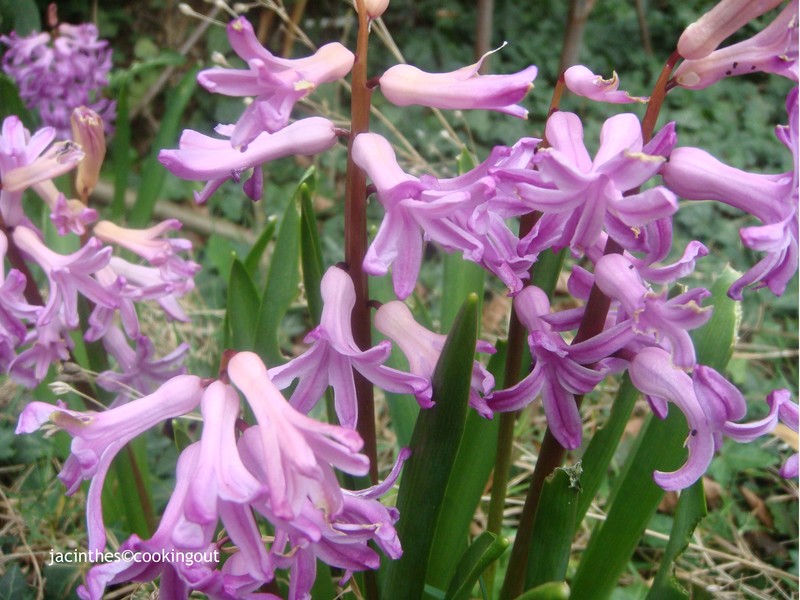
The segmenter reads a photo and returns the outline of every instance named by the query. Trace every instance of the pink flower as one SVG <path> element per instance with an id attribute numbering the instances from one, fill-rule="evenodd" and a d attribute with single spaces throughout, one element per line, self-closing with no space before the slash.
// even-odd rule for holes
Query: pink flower
<path id="1" fill-rule="evenodd" d="M 283 128 L 288 124 L 291 111 L 295 103 L 311 93 L 319 84 L 339 80 L 351 70 L 355 56 L 339 43 L 326 44 L 310 57 L 298 59 L 287 59 L 275 57 L 259 43 L 251 24 L 243 17 L 238 17 L 227 25 L 228 38 L 232 48 L 248 65 L 248 70 L 217 68 L 203 71 L 198 74 L 198 82 L 210 92 L 233 96 L 255 96 L 253 101 L 238 120 L 231 134 L 231 145 L 236 148 L 245 147 L 263 132 L 273 133 Z"/>
<path id="2" fill-rule="evenodd" d="M 517 104 L 533 86 L 532 82 L 537 74 L 537 67 L 532 65 L 517 73 L 509 75 L 479 75 L 478 72 L 483 61 L 491 52 L 486 54 L 475 64 L 447 73 L 427 73 L 413 66 L 404 64 L 391 67 L 380 77 L 380 89 L 384 96 L 392 103 L 398 106 L 420 105 L 434 108 L 449 109 L 478 109 L 493 110 L 521 118 L 527 118 L 527 110 Z"/>
<path id="3" fill-rule="evenodd" d="M 572 93 L 595 101 L 619 104 L 624 104 L 637 102 L 642 103 L 648 102 L 649 98 L 632 96 L 627 92 L 618 90 L 619 80 L 617 73 L 613 72 L 611 79 L 603 79 L 601 75 L 596 75 L 583 65 L 575 65 L 565 71 L 564 78 L 566 86 Z"/>

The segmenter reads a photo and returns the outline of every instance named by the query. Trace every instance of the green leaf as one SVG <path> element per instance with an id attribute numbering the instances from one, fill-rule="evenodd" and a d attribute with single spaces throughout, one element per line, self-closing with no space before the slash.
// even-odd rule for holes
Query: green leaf
<path id="1" fill-rule="evenodd" d="M 155 205 L 161 192 L 167 172 L 158 160 L 158 155 L 161 149 L 171 147 L 177 140 L 182 118 L 186 107 L 196 88 L 196 75 L 199 69 L 193 68 L 187 72 L 174 90 L 169 94 L 165 113 L 161 121 L 158 133 L 152 147 L 152 151 L 143 166 L 140 188 L 136 203 L 130 215 L 130 227 L 144 227 L 150 223 Z"/>
<path id="2" fill-rule="evenodd" d="M 582 471 L 581 462 L 571 467 L 558 468 L 545 479 L 535 517 L 534 528 L 536 535 L 532 536 L 528 560 L 525 588 L 534 587 L 547 582 L 564 580 L 566 574 L 575 527 L 578 498 L 581 487 L 580 481 Z"/>
<path id="3" fill-rule="evenodd" d="M 647 600 L 663 600 L 686 599 L 690 597 L 688 592 L 682 588 L 672 574 L 672 566 L 679 555 L 685 550 L 698 523 L 707 515 L 707 511 L 702 479 L 681 492 L 676 511 L 670 538 L 659 568 L 650 590 L 647 596 Z"/>
<path id="4" fill-rule="evenodd" d="M 232 262 L 228 286 L 228 296 L 226 317 L 230 332 L 230 347 L 240 351 L 253 349 L 255 327 L 259 312 L 260 300 L 258 292 L 244 264 L 234 256 Z"/>
<path id="5" fill-rule="evenodd" d="M 581 481 L 582 490 L 579 495 L 576 519 L 576 528 L 581 523 L 602 482 L 606 478 L 609 466 L 628 423 L 639 394 L 626 372 L 623 378 L 613 404 L 607 421 L 593 436 L 581 460 L 584 471 Z"/>
<path id="6" fill-rule="evenodd" d="M 284 360 L 280 348 L 278 334 L 281 322 L 298 292 L 299 276 L 300 238 L 300 219 L 296 199 L 297 193 L 294 200 L 288 203 L 280 225 L 259 310 L 259 318 L 257 322 L 254 349 L 269 366 L 279 365 Z"/>
<path id="7" fill-rule="evenodd" d="M 301 258 L 303 274 L 303 280 L 309 311 L 315 324 L 320 322 L 323 302 L 321 295 L 320 286 L 323 273 L 323 261 L 321 244 L 314 211 L 312 204 L 312 187 L 307 182 L 300 185 L 301 217 Z"/>
<path id="8" fill-rule="evenodd" d="M 479 313 L 481 308 L 485 278 L 485 271 L 477 264 L 464 260 L 460 254 L 445 254 L 444 259 L 444 274 L 442 284 L 441 326 L 443 331 L 448 331 L 457 314 L 463 299 L 470 293 L 477 293 L 479 300 Z"/>
<path id="9" fill-rule="evenodd" d="M 571 599 L 569 586 L 564 582 L 549 582 L 527 591 L 515 599 L 518 600 L 567 600 Z"/>
<path id="10" fill-rule="evenodd" d="M 277 225 L 277 219 L 274 217 L 270 217 L 267 222 L 261 234 L 253 245 L 245 258 L 244 263 L 246 269 L 255 282 L 259 280 L 258 274 L 260 262 L 264 252 L 267 246 L 272 239 Z"/>
<path id="11" fill-rule="evenodd" d="M 3 29 L 12 30 L 22 37 L 26 36 L 33 32 L 41 31 L 41 21 L 39 15 L 39 8 L 34 0 L 0 0 L 0 14 L 5 18 L 8 14 L 13 25 Z"/>
<path id="12" fill-rule="evenodd" d="M 2 578 L 0 578 L 0 600 L 24 600 L 36 598 L 35 590 L 28 585 L 24 574 L 18 564 L 12 563 L 6 570 Z"/>
<path id="13" fill-rule="evenodd" d="M 467 600 L 472 589 L 485 569 L 505 552 L 509 544 L 508 540 L 486 531 L 476 538 L 461 558 L 458 564 L 445 596 L 445 600 Z"/>
<path id="14" fill-rule="evenodd" d="M 412 455 L 406 463 L 397 501 L 400 517 L 397 526 L 398 535 L 408 549 L 399 560 L 389 563 L 384 588 L 397 598 L 420 598 L 423 592 L 436 524 L 442 509 L 446 490 L 465 427 L 478 324 L 478 297 L 472 293 L 464 303 L 448 337 L 433 376 L 433 398 L 436 403 L 434 407 L 420 412 L 411 442 Z"/>
<path id="15" fill-rule="evenodd" d="M 30 122 L 30 116 L 20 96 L 16 84 L 6 75 L 0 72 L 0 119 L 4 119 L 9 116 L 14 115 L 18 116 L 24 123 Z"/>
<path id="16" fill-rule="evenodd" d="M 572 599 L 601 600 L 610 596 L 618 579 L 625 569 L 647 525 L 665 493 L 651 478 L 654 471 L 674 471 L 687 460 L 684 444 L 688 431 L 684 415 L 673 406 L 665 420 L 651 418 L 641 432 L 612 493 L 613 500 L 605 522 L 595 530 L 579 565 L 572 584 Z M 722 371 L 730 355 L 731 345 L 736 338 L 739 319 L 734 301 L 727 297 L 726 291 L 738 275 L 731 269 L 726 269 L 712 287 L 713 318 L 703 327 L 695 332 L 698 362 Z M 688 525 L 684 523 L 675 535 L 675 545 L 679 548 Z M 690 513 L 686 522 L 692 522 L 694 513 Z"/>

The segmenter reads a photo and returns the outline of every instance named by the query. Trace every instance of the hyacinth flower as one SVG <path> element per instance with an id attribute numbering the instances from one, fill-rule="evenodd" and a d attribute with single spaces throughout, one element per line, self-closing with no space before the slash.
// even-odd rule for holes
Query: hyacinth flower
<path id="1" fill-rule="evenodd" d="M 603 257 L 596 263 L 594 280 L 599 289 L 608 297 L 619 302 L 622 312 L 617 315 L 618 320 L 629 318 L 633 331 L 649 343 L 661 346 L 671 354 L 674 366 L 690 370 L 696 363 L 693 341 L 687 331 L 701 327 L 711 318 L 712 310 L 701 306 L 702 300 L 710 296 L 710 292 L 702 288 L 695 288 L 669 299 L 666 290 L 656 294 L 646 285 L 632 263 L 620 254 L 611 254 Z"/>
<path id="2" fill-rule="evenodd" d="M 668 403 L 674 403 L 685 416 L 689 429 L 686 445 L 688 452 L 687 462 L 677 470 L 669 473 L 658 471 L 654 473 L 654 481 L 665 490 L 681 490 L 693 484 L 705 473 L 716 451 L 720 448 L 723 436 L 728 437 L 738 442 L 749 442 L 772 431 L 777 423 L 779 413 L 787 400 L 782 394 L 770 394 L 767 399 L 770 407 L 769 415 L 760 420 L 743 424 L 735 422 L 744 417 L 747 411 L 746 401 L 738 390 L 722 376 L 711 368 L 700 365 L 696 366 L 691 377 L 683 371 L 672 366 L 670 355 L 662 349 L 653 346 L 642 350 L 635 356 L 628 370 L 634 386 L 647 396 L 652 408 L 659 418 L 664 418 L 668 410 Z"/>
<path id="3" fill-rule="evenodd" d="M 438 180 L 430 176 L 419 179 L 405 173 L 397 163 L 396 156 L 389 142 L 380 135 L 368 133 L 356 136 L 353 146 L 353 161 L 365 170 L 375 185 L 377 196 L 386 212 L 377 234 L 367 251 L 363 265 L 364 271 L 372 275 L 385 275 L 391 266 L 395 294 L 401 299 L 408 297 L 416 284 L 422 259 L 424 240 L 433 241 L 447 251 L 461 251 L 465 259 L 480 264 L 501 278 L 513 294 L 520 290 L 534 256 L 517 254 L 518 239 L 504 223 L 501 215 L 488 209 L 496 197 L 497 184 L 493 170 L 485 163 L 469 173 L 451 180 Z M 496 202 L 506 214 L 525 212 L 517 205 L 512 207 L 507 192 L 503 192 L 503 199 Z M 532 149 L 528 147 L 521 154 L 524 158 Z M 499 161 L 502 155 L 495 153 Z"/>
<path id="4" fill-rule="evenodd" d="M 108 75 L 111 69 L 111 49 L 107 41 L 98 39 L 98 29 L 91 23 L 73 25 L 61 23 L 52 36 L 47 33 L 35 33 L 22 37 L 13 32 L 8 36 L 0 36 L 0 41 L 9 47 L 3 58 L 2 68 L 17 84 L 22 99 L 28 108 L 38 112 L 45 126 L 54 127 L 59 137 L 69 138 L 71 132 L 70 119 L 73 110 L 79 107 L 86 106 L 102 115 L 107 128 L 114 119 L 115 103 L 100 96 L 101 91 L 108 85 Z"/>
<path id="5" fill-rule="evenodd" d="M 790 398 L 790 392 L 786 389 L 773 391 L 771 395 L 777 397 L 771 401 L 780 404 L 779 417 L 780 422 L 796 433 L 800 425 L 800 415 L 797 403 L 792 402 Z M 785 478 L 797 478 L 799 473 L 798 462 L 798 453 L 794 453 L 780 469 L 781 476 Z"/>
<path id="6" fill-rule="evenodd" d="M 682 62 L 674 72 L 673 79 L 678 86 L 693 90 L 703 89 L 727 77 L 756 72 L 772 73 L 788 78 L 793 81 L 798 82 L 798 9 L 795 3 L 789 2 L 771 24 L 751 38 L 714 51 L 704 57 Z M 701 43 L 698 47 L 698 52 L 702 52 L 704 47 Z M 751 14 L 748 10 L 743 15 Z M 714 44 L 715 38 L 710 39 Z"/>
<path id="7" fill-rule="evenodd" d="M 22 206 L 22 196 L 25 189 L 62 175 L 73 169 L 83 159 L 84 154 L 80 147 L 71 142 L 53 142 L 56 136 L 56 130 L 48 126 L 31 135 L 16 115 L 4 119 L 0 133 L 0 178 L 3 183 L 0 193 L 0 213 L 7 227 L 14 227 L 27 221 Z"/>
<path id="8" fill-rule="evenodd" d="M 446 336 L 432 332 L 416 322 L 408 307 L 402 301 L 393 301 L 383 304 L 377 311 L 374 318 L 375 328 L 388 337 L 399 346 L 408 361 L 410 372 L 432 381 L 435 368 L 446 341 Z M 494 378 L 479 361 L 474 361 L 469 398 L 469 404 L 484 417 L 491 418 L 492 414 L 484 398 L 490 394 L 494 387 Z M 487 342 L 479 340 L 476 347 L 477 352 L 492 354 L 496 351 L 493 346 Z M 421 405 L 429 404 L 432 398 L 430 387 L 416 395 Z"/>
<path id="9" fill-rule="evenodd" d="M 96 210 L 87 207 L 84 203 L 77 199 L 68 199 L 63 193 L 58 190 L 51 180 L 47 180 L 32 186 L 33 190 L 42 198 L 51 210 L 50 218 L 58 233 L 63 236 L 72 233 L 78 235 L 84 235 L 87 231 L 89 225 L 97 220 L 98 214 Z"/>
<path id="10" fill-rule="evenodd" d="M 409 449 L 402 449 L 392 470 L 383 482 L 364 490 L 354 492 L 342 490 L 344 501 L 342 511 L 334 518 L 326 521 L 320 512 L 307 503 L 303 516 L 309 524 L 315 524 L 320 532 L 309 540 L 290 525 L 286 527 L 278 526 L 271 554 L 279 567 L 291 569 L 290 586 L 288 600 L 299 600 L 311 597 L 310 592 L 316 578 L 317 558 L 326 564 L 345 570 L 338 584 L 343 587 L 355 571 L 374 570 L 380 567 L 380 556 L 366 543 L 372 541 L 391 559 L 399 559 L 403 551 L 394 526 L 399 517 L 397 509 L 384 507 L 377 499 L 390 490 L 399 476 L 403 464 L 410 455 Z"/>
<path id="11" fill-rule="evenodd" d="M 583 65 L 575 65 L 564 71 L 564 81 L 567 88 L 574 94 L 596 101 L 617 104 L 640 103 L 646 103 L 649 99 L 645 97 L 638 97 L 632 96 L 626 91 L 618 90 L 619 79 L 615 70 L 610 79 L 604 79 L 601 75 L 597 75 Z"/>
<path id="12" fill-rule="evenodd" d="M 776 295 L 782 295 L 789 281 L 797 270 L 798 254 L 798 171 L 797 160 L 800 153 L 798 146 L 798 91 L 795 87 L 787 99 L 787 110 L 789 114 L 789 126 L 777 128 L 778 138 L 792 151 L 794 168 L 792 172 L 781 174 L 762 174 L 750 173 L 724 164 L 705 151 L 697 148 L 685 147 L 674 150 L 669 163 L 663 169 L 663 181 L 681 197 L 691 200 L 717 200 L 753 215 L 763 224 L 740 229 L 742 245 L 767 254 L 730 287 L 729 296 L 741 301 L 743 290 L 751 285 L 755 289 L 767 287 Z"/>
<path id="13" fill-rule="evenodd" d="M 20 416 L 16 433 L 30 433 L 49 423 L 69 433 L 73 438 L 70 455 L 58 476 L 66 486 L 68 495 L 75 494 L 82 480 L 91 479 L 87 500 L 87 516 L 88 546 L 90 550 L 101 551 L 105 548 L 106 534 L 103 523 L 101 497 L 104 480 L 113 459 L 126 444 L 137 436 L 161 422 L 188 413 L 199 404 L 203 388 L 201 379 L 194 376 L 182 375 L 172 379 L 148 396 L 100 413 L 75 411 L 41 402 L 30 402 Z"/>
<path id="14" fill-rule="evenodd" d="M 493 411 L 505 412 L 519 410 L 532 402 L 540 393 L 549 427 L 557 441 L 565 448 L 574 449 L 580 446 L 582 435 L 582 422 L 575 400 L 575 395 L 585 394 L 593 390 L 611 371 L 616 370 L 621 366 L 620 361 L 610 357 L 631 340 L 634 334 L 627 324 L 619 324 L 584 342 L 568 345 L 550 322 L 550 304 L 546 294 L 536 286 L 527 286 L 515 299 L 515 308 L 521 321 L 529 333 L 528 341 L 534 362 L 532 371 L 516 385 L 507 389 L 494 392 L 486 401 Z"/>
<path id="15" fill-rule="evenodd" d="M 243 172 L 253 168 L 253 174 L 245 185 L 245 190 L 255 201 L 261 198 L 261 167 L 264 163 L 291 155 L 313 155 L 331 148 L 336 142 L 336 131 L 333 123 L 321 117 L 309 117 L 295 122 L 273 133 L 261 132 L 244 149 L 234 148 L 229 140 L 213 138 L 192 130 L 186 130 L 182 133 L 177 150 L 161 150 L 157 158 L 171 173 L 183 179 L 208 182 L 204 190 L 194 196 L 198 203 L 205 202 L 228 178 L 239 182 Z M 216 128 L 223 135 L 228 135 L 232 132 L 229 127 Z"/>
<path id="16" fill-rule="evenodd" d="M 384 365 L 391 352 L 391 342 L 385 341 L 363 352 L 354 341 L 351 326 L 351 315 L 355 302 L 355 290 L 350 276 L 339 267 L 330 267 L 322 278 L 321 293 L 324 304 L 320 324 L 306 336 L 305 341 L 312 345 L 306 352 L 283 365 L 270 369 L 269 374 L 272 381 L 280 389 L 286 389 L 294 379 L 300 380 L 290 399 L 291 405 L 302 413 L 307 413 L 315 406 L 329 385 L 333 388 L 336 413 L 340 423 L 345 427 L 355 428 L 358 417 L 357 404 L 353 368 L 369 381 L 387 391 L 404 394 L 419 394 L 418 399 L 423 407 L 431 406 L 430 400 L 425 401 L 425 393 L 431 383 L 422 376 L 402 372 Z"/>
<path id="17" fill-rule="evenodd" d="M 290 519 L 299 514 L 301 500 L 310 494 L 316 504 L 330 514 L 336 514 L 342 507 L 341 491 L 331 470 L 334 466 L 353 475 L 363 475 L 368 472 L 369 460 L 358 452 L 364 444 L 358 433 L 350 428 L 331 425 L 314 421 L 290 405 L 281 395 L 263 363 L 254 353 L 239 352 L 228 362 L 227 373 L 231 381 L 245 396 L 258 423 L 249 429 L 261 444 L 261 457 L 272 510 L 278 517 Z"/>
<path id="18" fill-rule="evenodd" d="M 103 118 L 98 114 L 88 107 L 82 106 L 75 109 L 71 116 L 72 139 L 85 151 L 85 159 L 79 164 L 76 175 L 75 187 L 82 199 L 87 200 L 98 181 L 100 172 L 106 154 L 106 143 Z"/>
<path id="19" fill-rule="evenodd" d="M 533 82 L 538 72 L 537 66 L 532 65 L 517 73 L 508 75 L 478 75 L 483 62 L 492 52 L 487 52 L 474 64 L 448 73 L 428 73 L 408 64 L 396 65 L 387 70 L 379 79 L 380 89 L 385 98 L 397 106 L 419 105 L 433 108 L 448 109 L 477 109 L 498 111 L 518 118 L 527 119 L 528 111 L 518 104 L 533 86 Z"/>
<path id="20" fill-rule="evenodd" d="M 685 29 L 678 42 L 678 50 L 681 56 L 686 59 L 701 59 L 712 53 L 719 45 L 723 41 L 742 27 L 752 20 L 773 9 L 783 2 L 783 0 L 760 0 L 755 2 L 751 0 L 721 0 L 714 7 Z"/>
<path id="21" fill-rule="evenodd" d="M 226 30 L 231 47 L 247 65 L 247 69 L 216 68 L 202 71 L 198 74 L 198 82 L 208 91 L 229 96 L 254 98 L 237 122 L 230 135 L 230 144 L 236 148 L 246 147 L 262 132 L 274 133 L 288 124 L 291 111 L 296 102 L 310 94 L 318 85 L 342 79 L 351 69 L 356 57 L 340 43 L 331 43 L 322 47 L 309 57 L 297 59 L 287 59 L 276 57 L 260 44 L 249 21 L 243 17 L 238 17 L 228 24 Z"/>
<path id="22" fill-rule="evenodd" d="M 595 243 L 604 230 L 624 247 L 631 250 L 647 250 L 647 225 L 671 216 L 677 209 L 677 200 L 672 192 L 660 185 L 635 194 L 625 194 L 640 186 L 658 172 L 674 142 L 672 128 L 668 126 L 644 148 L 639 118 L 629 113 L 617 115 L 605 121 L 600 134 L 600 146 L 593 161 L 583 143 L 583 127 L 578 116 L 567 112 L 556 112 L 547 120 L 546 137 L 551 146 L 537 153 L 537 171 L 531 171 L 528 184 L 521 181 L 516 185 L 520 195 L 530 208 L 544 213 L 530 233 L 520 241 L 520 253 L 536 253 L 551 247 L 558 249 L 569 246 L 575 253 L 583 253 Z"/>
<path id="23" fill-rule="evenodd" d="M 5 372 L 16 356 L 16 348 L 26 339 L 27 333 L 26 321 L 35 321 L 42 307 L 30 305 L 25 299 L 24 292 L 26 281 L 24 275 L 14 268 L 5 273 L 5 261 L 8 248 L 8 240 L 5 234 L 0 230 L 0 371 Z"/>

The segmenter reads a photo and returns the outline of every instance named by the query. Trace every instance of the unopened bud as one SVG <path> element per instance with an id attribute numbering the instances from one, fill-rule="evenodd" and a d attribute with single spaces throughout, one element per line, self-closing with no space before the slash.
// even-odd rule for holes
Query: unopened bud
<path id="1" fill-rule="evenodd" d="M 85 203 L 98 181 L 100 172 L 106 152 L 106 145 L 104 129 L 102 118 L 94 111 L 86 107 L 79 107 L 72 112 L 71 119 L 71 124 L 74 141 L 80 145 L 85 154 L 84 160 L 77 166 L 76 189 L 78 195 Z"/>
<path id="2" fill-rule="evenodd" d="M 784 0 L 721 0 L 715 7 L 695 22 L 688 26 L 681 36 L 678 43 L 678 51 L 684 59 L 700 59 L 706 57 L 718 47 L 721 42 L 734 33 L 750 21 L 779 5 Z"/>
<path id="3" fill-rule="evenodd" d="M 390 0 L 363 0 L 364 5 L 369 19 L 373 20 L 381 17 L 387 8 Z M 357 11 L 360 4 L 358 0 L 356 0 L 355 4 Z"/>

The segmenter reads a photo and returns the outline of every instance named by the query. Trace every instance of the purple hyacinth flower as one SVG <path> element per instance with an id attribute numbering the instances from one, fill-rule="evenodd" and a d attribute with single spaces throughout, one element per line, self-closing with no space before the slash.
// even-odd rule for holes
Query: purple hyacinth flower
<path id="1" fill-rule="evenodd" d="M 634 332 L 651 343 L 661 346 L 671 353 L 675 366 L 689 370 L 696 364 L 694 346 L 688 331 L 702 326 L 711 318 L 712 307 L 701 307 L 699 303 L 711 293 L 699 287 L 669 299 L 666 290 L 659 294 L 653 292 L 644 282 L 632 263 L 622 255 L 610 254 L 601 258 L 595 268 L 595 282 L 600 290 L 608 297 L 619 302 L 623 312 L 617 318 L 629 318 Z"/>
<path id="2" fill-rule="evenodd" d="M 710 10 L 684 30 L 678 42 L 678 50 L 681 56 L 686 59 L 700 59 L 709 55 L 718 47 L 721 42 L 752 20 L 781 4 L 782 0 L 760 0 L 756 2 L 749 0 L 721 0 Z"/>
<path id="3" fill-rule="evenodd" d="M 401 301 L 394 301 L 383 304 L 377 311 L 374 320 L 375 327 L 399 346 L 409 363 L 409 371 L 413 374 L 423 377 L 430 382 L 446 340 L 446 336 L 432 332 L 416 322 L 408 307 Z M 492 414 L 484 398 L 490 394 L 494 387 L 494 378 L 479 361 L 474 361 L 469 399 L 470 405 L 484 417 L 491 418 Z M 416 394 L 421 406 L 429 405 L 431 401 L 432 387 Z M 487 342 L 479 340 L 476 347 L 477 352 L 494 354 L 495 348 Z"/>
<path id="4" fill-rule="evenodd" d="M 398 559 L 402 554 L 402 548 L 394 526 L 399 517 L 397 509 L 384 507 L 377 499 L 388 491 L 396 482 L 403 464 L 410 455 L 409 449 L 402 449 L 393 468 L 384 481 L 375 486 L 355 492 L 343 490 L 343 508 L 339 514 L 327 518 L 310 503 L 306 502 L 302 516 L 308 529 L 312 527 L 316 530 L 310 538 L 291 524 L 276 524 L 276 538 L 271 553 L 278 566 L 291 569 L 289 600 L 305 600 L 311 597 L 310 592 L 316 577 L 316 559 L 345 571 L 338 584 L 344 586 L 354 571 L 376 570 L 380 565 L 380 556 L 367 544 L 372 540 L 390 559 Z"/>
<path id="5" fill-rule="evenodd" d="M 83 157 L 83 153 L 79 146 L 71 142 L 53 142 L 57 133 L 50 127 L 43 128 L 31 135 L 17 116 L 9 116 L 3 122 L 0 131 L 0 177 L 3 183 L 0 193 L 0 212 L 7 227 L 14 227 L 27 222 L 22 206 L 22 196 L 25 188 L 38 184 L 68 172 L 74 168 Z"/>
<path id="6" fill-rule="evenodd" d="M 419 395 L 418 400 L 423 401 L 430 384 L 426 378 L 387 367 L 383 364 L 391 354 L 391 342 L 385 341 L 363 352 L 354 341 L 351 326 L 351 315 L 355 300 L 355 291 L 350 276 L 339 267 L 330 267 L 322 278 L 321 291 L 324 304 L 320 325 L 308 334 L 305 341 L 312 344 L 309 350 L 284 365 L 270 369 L 270 379 L 281 389 L 288 387 L 295 378 L 300 380 L 290 400 L 292 406 L 303 413 L 308 413 L 323 395 L 329 385 L 333 388 L 335 408 L 339 421 L 344 427 L 355 428 L 358 417 L 357 402 L 353 370 L 357 371 L 369 381 L 388 392 Z M 422 406 L 430 406 L 429 398 Z"/>
<path id="7" fill-rule="evenodd" d="M 291 155 L 313 155 L 331 148 L 336 142 L 336 131 L 333 123 L 321 117 L 309 117 L 295 122 L 273 133 L 261 132 L 244 148 L 234 148 L 229 140 L 213 138 L 191 130 L 185 130 L 181 136 L 178 150 L 161 150 L 158 159 L 171 173 L 183 179 L 208 182 L 205 189 L 194 197 L 199 202 L 205 202 L 228 178 L 239 182 L 242 172 L 254 168 L 254 177 L 259 178 L 261 167 L 264 163 Z M 261 186 L 254 184 L 247 188 L 252 192 Z M 217 128 L 222 134 L 229 133 L 229 128 Z"/>
<path id="8" fill-rule="evenodd" d="M 690 89 L 703 89 L 726 77 L 756 72 L 774 73 L 798 82 L 798 7 L 790 1 L 770 25 L 751 38 L 729 46 L 716 50 L 701 58 L 683 61 L 674 72 L 673 79 L 679 86 Z"/>
<path id="9" fill-rule="evenodd" d="M 734 299 L 741 300 L 743 290 L 751 285 L 755 289 L 767 287 L 776 295 L 782 295 L 789 281 L 797 270 L 798 254 L 798 107 L 797 103 L 798 91 L 795 87 L 786 100 L 789 114 L 789 126 L 777 129 L 778 138 L 793 152 L 794 168 L 792 172 L 774 175 L 750 173 L 726 165 L 703 150 L 687 147 L 675 149 L 663 171 L 664 182 L 681 197 L 691 200 L 717 200 L 753 215 L 761 221 L 762 225 L 743 228 L 740 232 L 742 242 L 747 248 L 767 253 L 762 259 L 733 284 L 728 293 Z"/>
<path id="10" fill-rule="evenodd" d="M 67 488 L 68 496 L 76 492 L 82 480 L 91 479 L 87 501 L 88 549 L 98 551 L 105 549 L 106 535 L 102 517 L 101 494 L 106 474 L 115 456 L 131 440 L 162 421 L 188 413 L 196 407 L 201 399 L 202 381 L 199 377 L 185 375 L 173 378 L 153 393 L 142 398 L 103 412 L 80 412 L 40 402 L 33 402 L 27 405 L 20 416 L 16 433 L 31 433 L 49 422 L 73 436 L 70 455 L 58 476 Z"/>
<path id="11" fill-rule="evenodd" d="M 695 369 L 692 377 L 671 365 L 670 355 L 662 349 L 650 346 L 639 352 L 630 365 L 629 371 L 633 384 L 647 396 L 657 415 L 662 419 L 667 413 L 667 403 L 672 402 L 685 415 L 689 429 L 686 445 L 688 452 L 687 462 L 677 470 L 669 473 L 658 471 L 654 473 L 655 482 L 666 490 L 680 490 L 692 485 L 705 473 L 724 435 L 738 442 L 749 442 L 773 430 L 777 422 L 779 412 L 784 403 L 783 397 L 772 394 L 766 399 L 770 405 L 770 413 L 761 420 L 743 424 L 734 422 L 745 416 L 747 408 L 746 402 L 740 392 L 722 376 L 711 368 L 699 365 Z"/>
<path id="12" fill-rule="evenodd" d="M 249 145 L 262 132 L 274 133 L 288 124 L 291 111 L 296 102 L 310 94 L 318 85 L 342 79 L 351 69 L 356 57 L 340 43 L 331 43 L 322 47 L 311 56 L 298 59 L 288 59 L 275 57 L 259 43 L 252 26 L 244 17 L 238 17 L 227 25 L 228 40 L 236 54 L 247 63 L 248 69 L 215 68 L 198 73 L 198 83 L 211 92 L 230 96 L 255 97 L 238 121 L 231 133 L 231 145 L 237 148 Z"/>
<path id="13" fill-rule="evenodd" d="M 476 63 L 448 73 L 428 73 L 408 64 L 396 65 L 387 70 L 380 78 L 380 90 L 389 101 L 398 106 L 418 105 L 443 109 L 474 109 L 493 110 L 523 119 L 527 118 L 528 111 L 518 104 L 533 86 L 538 69 L 532 65 L 517 73 L 508 75 L 478 75 L 481 64 L 491 52 L 488 52 Z"/>
<path id="14" fill-rule="evenodd" d="M 601 76 L 595 74 L 583 65 L 576 65 L 567 69 L 564 73 L 564 80 L 567 88 L 574 94 L 596 101 L 616 104 L 641 103 L 647 103 L 649 98 L 632 96 L 627 92 L 618 89 L 619 85 L 619 79 L 615 70 L 610 79 L 605 79 Z"/>
<path id="15" fill-rule="evenodd" d="M 771 392 L 772 401 L 780 404 L 779 417 L 780 422 L 796 433 L 800 425 L 800 415 L 797 403 L 791 401 L 791 396 L 788 388 Z M 794 453 L 780 469 L 781 476 L 785 478 L 797 478 L 799 473 L 798 460 L 798 453 Z"/>
<path id="16" fill-rule="evenodd" d="M 534 286 L 527 286 L 515 299 L 515 308 L 522 323 L 529 332 L 528 341 L 534 362 L 532 372 L 511 388 L 494 392 L 487 401 L 491 410 L 503 412 L 518 410 L 528 405 L 540 394 L 550 430 L 563 448 L 574 449 L 580 446 L 582 435 L 581 418 L 575 402 L 575 395 L 588 393 L 596 387 L 609 372 L 617 368 L 617 362 L 609 357 L 632 339 L 633 335 L 631 328 L 624 324 L 617 325 L 586 341 L 569 346 L 549 322 L 550 306 L 546 293 Z"/>
<path id="17" fill-rule="evenodd" d="M 617 115 L 605 121 L 600 134 L 600 146 L 593 161 L 583 143 L 583 128 L 578 115 L 566 112 L 556 112 L 547 121 L 546 136 L 551 146 L 537 153 L 538 172 L 531 171 L 528 184 L 521 182 L 517 186 L 521 197 L 531 209 L 544 213 L 530 233 L 520 243 L 521 251 L 533 253 L 552 247 L 557 249 L 569 246 L 574 252 L 583 253 L 596 242 L 604 229 L 626 248 L 638 250 L 642 247 L 630 247 L 634 242 L 640 246 L 646 243 L 648 225 L 671 216 L 677 209 L 677 198 L 662 185 L 631 195 L 624 194 L 640 186 L 659 171 L 671 146 L 670 127 L 644 147 L 639 118 L 629 113 Z"/>
<path id="18" fill-rule="evenodd" d="M 332 469 L 334 467 L 355 475 L 365 475 L 369 468 L 369 459 L 358 452 L 364 443 L 355 430 L 315 421 L 293 408 L 283 397 L 271 379 L 262 361 L 252 352 L 240 352 L 232 357 L 226 370 L 233 385 L 243 393 L 259 425 L 247 429 L 248 435 L 257 437 L 272 511 L 281 518 L 291 519 L 299 513 L 303 499 L 309 496 L 329 514 L 336 514 L 342 508 L 342 495 Z"/>
<path id="19" fill-rule="evenodd" d="M 115 104 L 99 95 L 108 84 L 108 77 L 111 67 L 111 49 L 107 41 L 99 40 L 96 26 L 90 23 L 74 26 L 63 22 L 52 35 L 45 33 L 35 33 L 22 37 L 12 32 L 10 36 L 0 36 L 0 41 L 10 47 L 3 57 L 3 69 L 18 85 L 21 97 L 28 108 L 38 111 L 44 124 L 55 128 L 59 137 L 69 138 L 71 131 L 70 118 L 73 110 L 79 107 L 86 106 L 101 114 L 108 128 L 115 115 Z"/>

